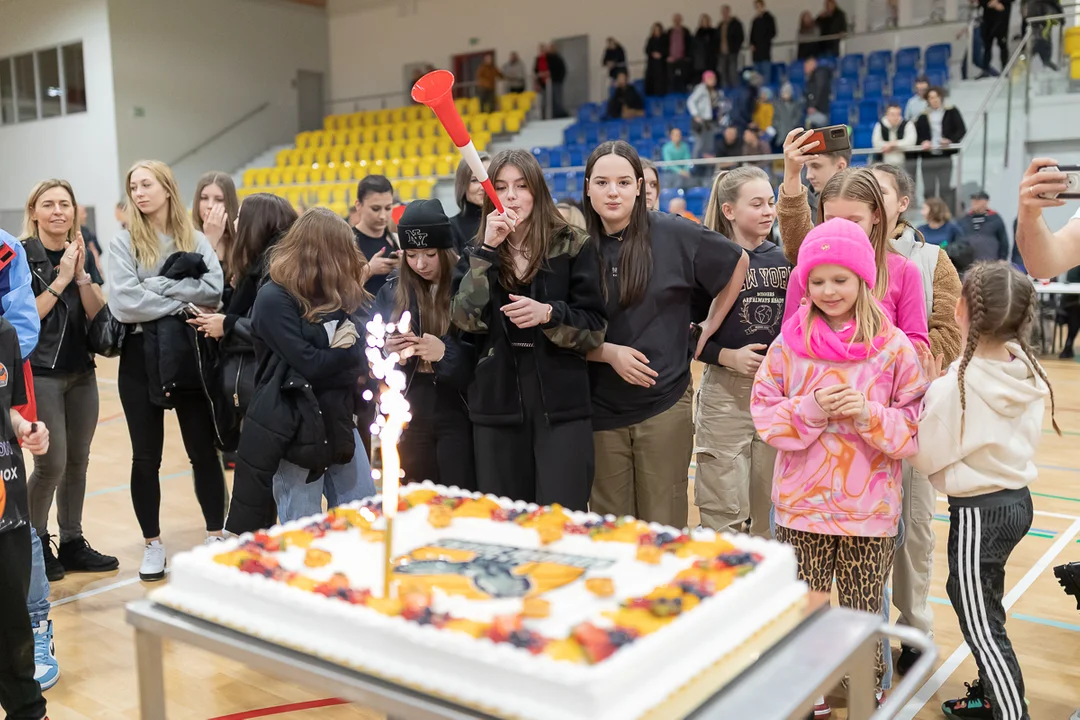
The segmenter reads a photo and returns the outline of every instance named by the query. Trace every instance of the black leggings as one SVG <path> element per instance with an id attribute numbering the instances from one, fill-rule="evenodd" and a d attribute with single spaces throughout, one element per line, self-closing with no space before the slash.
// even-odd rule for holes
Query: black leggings
<path id="1" fill-rule="evenodd" d="M 159 477 L 164 441 L 164 417 L 165 409 L 151 402 L 142 334 L 127 336 L 121 355 L 118 378 L 119 395 L 125 415 L 132 447 L 131 494 L 134 509 L 145 539 L 160 536 L 159 516 L 161 495 Z M 202 510 L 208 532 L 219 532 L 224 526 L 226 492 L 223 468 L 216 448 L 212 413 L 207 399 L 201 393 L 176 393 L 171 399 L 175 408 L 185 449 L 192 467 L 196 496 Z"/>
<path id="2" fill-rule="evenodd" d="M 39 685 L 35 680 L 34 639 L 26 602 L 31 572 L 31 527 L 27 524 L 18 528 L 0 533 L 0 708 L 10 720 L 39 720 L 45 715 L 46 707 Z"/>
<path id="3" fill-rule="evenodd" d="M 476 490 L 472 429 L 465 404 L 457 391 L 450 387 L 436 383 L 433 374 L 416 372 L 407 393 L 412 419 L 402 435 L 400 444 L 401 460 L 407 479 L 420 481 L 426 479 L 441 484 L 469 490 Z"/>

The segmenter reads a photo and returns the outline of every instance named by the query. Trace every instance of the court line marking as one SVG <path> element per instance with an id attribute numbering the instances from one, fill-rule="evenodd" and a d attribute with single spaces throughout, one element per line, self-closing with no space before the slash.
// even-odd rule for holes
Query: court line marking
<path id="1" fill-rule="evenodd" d="M 1076 515 L 1034 510 L 1033 513 L 1036 516 L 1048 517 L 1069 520 L 1080 520 L 1080 515 Z M 948 497 L 941 495 L 937 495 L 937 501 L 941 503 L 948 503 Z"/>
<path id="2" fill-rule="evenodd" d="M 74 602 L 92 597 L 143 582 L 138 575 L 130 578 L 69 596 L 64 597 L 51 602 L 50 606 L 50 610 Z M 169 567 L 165 569 L 166 575 L 172 571 Z"/>
<path id="3" fill-rule="evenodd" d="M 1075 632 L 1080 632 L 1080 625 L 1072 624 L 1061 621 L 1024 614 L 1016 613 L 1008 616 L 1008 619 L 1039 624 L 1059 629 L 1067 630 Z M 951 603 L 948 599 L 929 596 L 928 603 L 952 607 Z"/>
<path id="4" fill-rule="evenodd" d="M 209 720 L 250 720 L 288 713 L 348 704 L 348 701 L 335 698 L 328 698 L 319 700 L 293 703 L 246 711 L 215 717 Z"/>
<path id="5" fill-rule="evenodd" d="M 920 689 L 912 700 L 895 716 L 897 720 L 913 720 L 917 714 L 934 696 L 956 671 L 971 652 L 966 642 L 963 642 Z M 1080 518 L 1076 518 L 1069 527 L 1036 562 L 1021 579 L 1003 598 L 1003 606 L 1006 613 L 1016 602 L 1035 582 L 1065 548 L 1080 532 Z"/>

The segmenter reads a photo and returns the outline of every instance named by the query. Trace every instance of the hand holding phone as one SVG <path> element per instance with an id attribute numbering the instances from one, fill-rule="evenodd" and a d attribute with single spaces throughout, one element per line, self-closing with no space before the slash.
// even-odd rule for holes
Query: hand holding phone
<path id="1" fill-rule="evenodd" d="M 1065 186 L 1064 192 L 1044 192 L 1038 196 L 1046 200 L 1058 199 L 1080 199 L 1080 166 L 1045 166 L 1039 169 L 1039 173 L 1047 173 L 1062 174 L 1065 176 L 1060 180 Z M 1046 182 L 1054 182 L 1047 178 Z"/>
<path id="2" fill-rule="evenodd" d="M 202 313 L 201 309 L 194 304 L 189 302 L 184 304 L 182 308 L 182 312 L 192 318 L 200 316 Z"/>

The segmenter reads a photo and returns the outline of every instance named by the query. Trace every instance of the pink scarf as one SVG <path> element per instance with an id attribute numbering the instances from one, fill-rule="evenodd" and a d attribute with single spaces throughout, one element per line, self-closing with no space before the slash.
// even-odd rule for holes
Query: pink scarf
<path id="1" fill-rule="evenodd" d="M 811 305 L 810 300 L 803 300 L 798 309 L 781 327 L 785 345 L 799 356 L 835 362 L 862 361 L 879 353 L 886 344 L 891 333 L 893 325 L 887 318 L 878 335 L 869 343 L 861 342 L 857 343 L 851 342 L 855 332 L 855 323 L 853 319 L 839 331 L 834 330 L 819 317 L 815 318 L 810 329 L 810 342 L 808 351 L 805 328 Z"/>

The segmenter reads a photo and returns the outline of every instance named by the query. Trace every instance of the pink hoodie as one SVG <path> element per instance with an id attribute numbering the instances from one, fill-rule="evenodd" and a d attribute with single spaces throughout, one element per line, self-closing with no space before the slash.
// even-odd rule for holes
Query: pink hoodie
<path id="1" fill-rule="evenodd" d="M 850 345 L 853 327 L 837 333 L 819 320 L 811 332 L 815 357 L 809 357 L 801 329 L 809 308 L 804 307 L 784 324 L 782 334 L 774 341 L 756 375 L 751 397 L 751 411 L 757 431 L 765 442 L 778 449 L 772 496 L 778 526 L 820 534 L 886 538 L 897 534 L 901 505 L 901 459 L 917 453 L 916 431 L 921 399 L 928 385 L 910 340 L 889 322 L 871 345 Z M 845 383 L 866 396 L 870 419 L 865 423 L 847 419 L 829 419 L 814 397 L 815 390 Z"/>
<path id="2" fill-rule="evenodd" d="M 917 264 L 894 252 L 888 252 L 887 263 L 889 281 L 885 296 L 879 301 L 888 319 L 909 337 L 913 343 L 921 342 L 929 346 L 928 323 L 922 276 Z M 807 288 L 803 275 L 793 272 L 790 277 L 786 297 L 784 319 L 785 323 L 798 310 L 802 302 L 807 296 Z"/>

